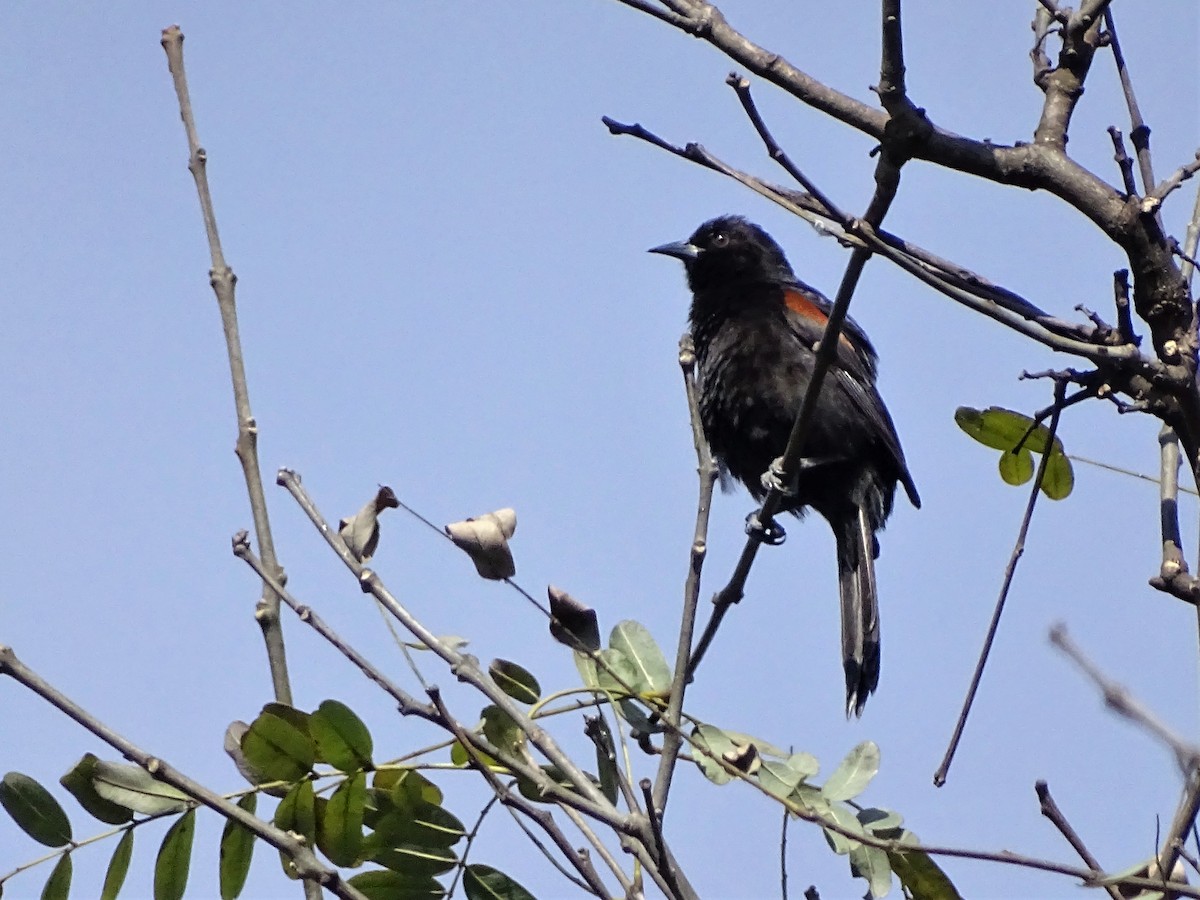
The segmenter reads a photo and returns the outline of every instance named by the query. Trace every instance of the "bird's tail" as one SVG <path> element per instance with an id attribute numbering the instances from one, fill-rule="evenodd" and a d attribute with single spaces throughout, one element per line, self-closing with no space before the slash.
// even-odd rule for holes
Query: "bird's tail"
<path id="1" fill-rule="evenodd" d="M 876 543 L 874 533 L 865 511 L 859 508 L 835 529 L 837 548 L 841 610 L 841 635 L 846 687 L 846 712 L 861 716 L 868 696 L 877 687 L 880 668 L 880 630 L 874 564 Z"/>

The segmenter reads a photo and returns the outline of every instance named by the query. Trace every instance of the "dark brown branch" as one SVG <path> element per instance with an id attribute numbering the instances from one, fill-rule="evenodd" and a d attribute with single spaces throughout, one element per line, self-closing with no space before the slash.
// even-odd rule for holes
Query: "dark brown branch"
<path id="1" fill-rule="evenodd" d="M 1113 143 L 1114 151 L 1114 159 L 1117 163 L 1121 174 L 1125 192 L 1128 197 L 1137 197 L 1138 193 L 1133 171 L 1133 163 L 1126 150 L 1122 133 L 1116 126 L 1109 126 L 1107 130 Z"/>
<path id="2" fill-rule="evenodd" d="M 1099 44 L 1100 19 L 1082 9 L 1072 14 L 1061 30 L 1062 46 L 1056 67 L 1041 71 L 1036 81 L 1045 94 L 1041 117 L 1034 133 L 1034 144 L 1060 151 L 1066 147 L 1071 119 L 1076 105 L 1084 90 L 1084 86 L 1096 48 Z"/>
<path id="3" fill-rule="evenodd" d="M 1151 586 L 1200 608 L 1200 580 L 1190 574 L 1186 560 L 1183 553 L 1178 511 L 1178 474 L 1180 462 L 1179 443 L 1174 431 L 1164 425 L 1159 434 L 1160 452 L 1160 524 L 1162 543 L 1162 557 L 1159 574 L 1149 580 Z"/>

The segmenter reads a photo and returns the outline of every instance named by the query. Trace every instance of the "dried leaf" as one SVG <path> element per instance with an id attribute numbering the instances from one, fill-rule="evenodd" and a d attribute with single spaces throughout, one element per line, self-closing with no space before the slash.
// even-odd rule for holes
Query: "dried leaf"
<path id="1" fill-rule="evenodd" d="M 445 530 L 455 544 L 469 555 L 474 563 L 480 576 L 490 580 L 502 580 L 515 575 L 515 565 L 508 542 L 515 532 L 516 514 L 512 508 L 504 508 L 484 515 L 445 526 Z"/>
<path id="2" fill-rule="evenodd" d="M 339 533 L 351 554 L 360 562 L 367 562 L 374 554 L 378 545 L 380 533 L 378 515 L 385 509 L 398 507 L 399 503 L 392 489 L 387 486 L 380 486 L 376 496 L 354 515 L 348 519 L 340 519 L 338 529 Z"/>

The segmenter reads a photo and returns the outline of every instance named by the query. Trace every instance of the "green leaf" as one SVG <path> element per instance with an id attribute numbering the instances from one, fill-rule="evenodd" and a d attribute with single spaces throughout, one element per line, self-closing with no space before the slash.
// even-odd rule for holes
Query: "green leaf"
<path id="1" fill-rule="evenodd" d="M 880 763 L 879 747 L 871 741 L 864 741 L 855 747 L 829 777 L 821 789 L 823 794 L 829 801 L 839 801 L 852 799 L 860 794 L 878 771 Z"/>
<path id="2" fill-rule="evenodd" d="M 670 669 L 662 652 L 658 647 L 648 629 L 636 621 L 627 620 L 617 623 L 610 634 L 609 647 L 621 652 L 633 665 L 637 673 L 637 680 L 633 685 L 639 693 L 665 697 L 670 688 L 671 678 Z"/>
<path id="3" fill-rule="evenodd" d="M 434 900 L 445 896 L 445 889 L 435 879 L 425 876 L 409 876 L 387 869 L 366 871 L 347 879 L 348 883 L 370 900 Z"/>
<path id="4" fill-rule="evenodd" d="M 916 836 L 906 831 L 898 838 L 905 844 L 912 844 L 911 848 L 888 853 L 888 859 L 893 870 L 908 894 L 915 900 L 962 900 L 961 896 L 951 881 L 931 857 L 917 846 Z"/>
<path id="5" fill-rule="evenodd" d="M 494 705 L 489 705 L 482 710 L 481 715 L 483 723 L 482 728 L 484 736 L 490 744 L 503 753 L 518 755 L 525 742 L 525 734 L 513 718 L 505 711 Z"/>
<path id="6" fill-rule="evenodd" d="M 865 808 L 857 810 L 856 817 L 863 826 L 865 830 L 890 839 L 895 836 L 892 832 L 900 833 L 904 818 L 898 813 L 888 810 L 876 808 Z"/>
<path id="7" fill-rule="evenodd" d="M 297 782 L 310 772 L 317 756 L 316 747 L 309 730 L 307 717 L 298 711 L 279 704 L 268 704 L 242 737 L 241 748 L 250 766 L 270 781 Z"/>
<path id="8" fill-rule="evenodd" d="M 392 802 L 396 805 L 411 808 L 423 803 L 429 803 L 439 807 L 443 801 L 442 791 L 432 782 L 418 771 L 410 768 L 393 769 L 377 771 L 374 776 L 374 787 L 390 792 Z"/>
<path id="9" fill-rule="evenodd" d="M 132 857 L 134 834 L 133 829 L 127 829 L 115 849 L 107 867 L 101 893 L 100 900 L 116 900 L 126 878 Z"/>
<path id="10" fill-rule="evenodd" d="M 787 799 L 799 785 L 805 776 L 802 772 L 789 766 L 785 763 L 773 760 L 763 760 L 757 774 L 761 787 L 769 793 L 780 799 Z"/>
<path id="11" fill-rule="evenodd" d="M 876 900 L 885 896 L 890 890 L 892 882 L 892 873 L 887 854 L 878 848 L 861 844 L 850 849 L 849 858 L 852 875 L 866 879 L 868 883 L 870 897 Z"/>
<path id="12" fill-rule="evenodd" d="M 1034 473 L 1034 464 L 1032 455 L 1026 447 L 1013 452 L 1006 451 L 1000 455 L 998 463 L 999 475 L 1009 485 L 1018 486 L 1028 482 Z"/>
<path id="13" fill-rule="evenodd" d="M 326 855 L 336 866 L 355 866 L 358 862 L 363 840 L 363 820 L 366 792 L 366 774 L 359 772 L 349 777 L 335 790 L 322 810 L 318 808 L 317 823 L 317 844 Z"/>
<path id="14" fill-rule="evenodd" d="M 73 866 L 71 855 L 68 851 L 60 857 L 49 877 L 40 896 L 41 900 L 68 900 L 73 872 Z"/>
<path id="15" fill-rule="evenodd" d="M 465 867 L 463 875 L 463 886 L 468 900 L 534 900 L 533 895 L 509 876 L 492 867 L 480 864 L 471 864 Z"/>
<path id="16" fill-rule="evenodd" d="M 182 811 L 188 807 L 188 799 L 185 794 L 174 787 L 156 779 L 140 766 L 98 760 L 94 763 L 92 779 L 97 793 L 105 800 L 128 808 L 138 813 L 153 815 Z"/>
<path id="17" fill-rule="evenodd" d="M 71 825 L 63 809 L 50 793 L 37 780 L 18 772 L 9 772 L 0 781 L 0 803 L 16 823 L 29 837 L 48 847 L 60 847 L 70 842 L 72 837 Z M 70 868 L 68 864 L 67 877 L 69 886 Z"/>
<path id="18" fill-rule="evenodd" d="M 378 850 L 371 855 L 370 859 L 398 873 L 413 877 L 427 878 L 450 870 L 458 864 L 458 856 L 448 848 L 419 847 L 414 845 L 399 845 Z"/>
<path id="19" fill-rule="evenodd" d="M 245 884 L 251 863 L 255 840 L 255 835 L 239 823 L 229 818 L 224 826 L 220 843 L 219 860 L 219 886 L 222 900 L 233 900 L 239 896 Z M 256 811 L 257 795 L 252 793 L 239 798 L 238 807 L 253 815 Z"/>
<path id="20" fill-rule="evenodd" d="M 964 406 L 955 411 L 955 421 L 963 431 L 984 445 L 998 450 L 1009 451 L 1019 444 L 1034 452 L 1045 453 L 1050 430 L 1041 424 L 1030 430 L 1034 420 L 1018 412 L 994 406 L 982 411 Z M 1061 442 L 1056 436 L 1054 447 L 1059 453 L 1064 452 Z"/>
<path id="21" fill-rule="evenodd" d="M 596 672 L 597 683 L 600 689 L 619 697 L 635 695 L 641 690 L 638 671 L 635 662 L 627 657 L 624 652 L 613 648 L 607 648 L 599 651 Z"/>
<path id="22" fill-rule="evenodd" d="M 862 828 L 854 814 L 848 807 L 840 803 L 831 803 L 821 812 L 824 817 L 832 820 L 844 830 L 852 834 L 862 834 Z M 840 856 L 848 853 L 860 845 L 858 841 L 839 832 L 825 827 L 823 832 L 832 850 Z"/>
<path id="23" fill-rule="evenodd" d="M 191 852 L 194 838 L 196 813 L 193 808 L 179 818 L 168 831 L 161 845 L 157 856 L 154 875 L 154 900 L 181 900 L 185 893 L 189 873 Z"/>
<path id="24" fill-rule="evenodd" d="M 309 718 L 309 728 L 319 756 L 340 771 L 348 773 L 372 768 L 373 741 L 367 727 L 349 707 L 335 700 L 325 700 Z"/>
<path id="25" fill-rule="evenodd" d="M 500 689 L 512 699 L 525 704 L 534 704 L 540 699 L 541 689 L 536 677 L 516 663 L 502 659 L 495 659 L 489 666 L 489 673 Z"/>
<path id="26" fill-rule="evenodd" d="M 1052 452 L 1048 460 L 1046 470 L 1042 484 L 1042 491 L 1049 499 L 1056 500 L 1065 499 L 1072 492 L 1074 484 L 1073 469 L 1070 461 L 1062 452 Z"/>
<path id="27" fill-rule="evenodd" d="M 584 685 L 589 688 L 597 688 L 599 684 L 596 662 L 590 654 L 575 650 L 573 654 L 573 661 Z"/>
<path id="28" fill-rule="evenodd" d="M 616 804 L 618 798 L 619 782 L 619 775 L 615 744 L 611 729 L 603 715 L 592 717 L 585 717 L 585 733 L 592 741 L 596 750 L 597 768 L 601 791 L 610 803 Z"/>
<path id="29" fill-rule="evenodd" d="M 108 824 L 119 825 L 129 821 L 133 815 L 132 810 L 119 804 L 110 802 L 99 795 L 93 782 L 96 764 L 99 760 L 94 754 L 86 753 L 73 768 L 59 779 L 59 783 L 70 792 L 84 809 L 95 818 Z"/>
<path id="30" fill-rule="evenodd" d="M 405 844 L 428 848 L 449 848 L 467 835 L 462 822 L 449 812 L 439 806 L 426 803 L 414 807 L 394 808 L 372 822 L 373 833 L 368 839 L 377 850 Z"/>
<path id="31" fill-rule="evenodd" d="M 733 750 L 735 746 L 733 740 L 722 730 L 712 725 L 700 724 L 693 732 L 693 737 L 699 746 L 708 750 L 714 755 L 719 757 Z M 718 785 L 729 783 L 733 776 L 715 760 L 698 749 L 693 755 L 700 769 L 709 780 Z"/>
<path id="32" fill-rule="evenodd" d="M 295 785 L 285 796 L 276 809 L 274 817 L 275 826 L 286 831 L 290 831 L 303 835 L 311 848 L 316 842 L 316 825 L 315 796 L 312 782 L 306 779 Z M 280 861 L 286 875 L 294 880 L 299 877 L 293 860 L 280 850 Z"/>

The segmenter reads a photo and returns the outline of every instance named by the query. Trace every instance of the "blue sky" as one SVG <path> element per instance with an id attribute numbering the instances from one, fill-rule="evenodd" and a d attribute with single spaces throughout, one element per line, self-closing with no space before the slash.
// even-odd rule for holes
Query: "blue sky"
<path id="1" fill-rule="evenodd" d="M 674 142 L 698 141 L 732 163 L 782 182 L 723 80 L 731 64 L 710 48 L 609 0 L 541 1 L 450 10 L 441 4 L 296 5 L 130 3 L 114 8 L 6 3 L 0 11 L 0 255 L 5 261 L 6 326 L 0 334 L 0 402 L 6 438 L 0 466 L 0 642 L 127 737 L 219 790 L 242 786 L 220 747 L 224 727 L 270 700 L 251 573 L 229 553 L 229 535 L 251 522 L 233 447 L 235 422 L 201 222 L 159 31 L 178 22 L 226 255 L 237 274 L 242 334 L 266 480 L 283 464 L 297 469 L 329 519 L 355 511 L 381 482 L 437 523 L 513 505 L 518 580 L 536 594 L 553 582 L 598 609 L 603 630 L 632 617 L 673 643 L 695 508 L 695 463 L 675 355 L 688 301 L 679 265 L 644 252 L 723 212 L 744 213 L 773 232 L 804 279 L 832 294 L 847 260 L 844 249 L 734 183 L 601 127 L 601 115 L 641 122 Z M 880 744 L 883 768 L 864 799 L 899 811 L 926 842 L 1076 860 L 1038 811 L 1032 783 L 1043 777 L 1098 859 L 1117 870 L 1148 857 L 1173 812 L 1180 782 L 1163 747 L 1103 710 L 1095 692 L 1045 641 L 1049 625 L 1062 620 L 1098 663 L 1187 736 L 1197 731 L 1196 613 L 1145 585 L 1159 563 L 1154 486 L 1082 466 L 1071 499 L 1040 503 L 989 671 L 947 786 L 930 785 L 970 675 L 1027 496 L 998 480 L 994 457 L 953 425 L 955 407 L 1001 405 L 1032 413 L 1050 402 L 1049 383 L 1018 381 L 1019 373 L 1072 364 L 945 300 L 878 259 L 869 265 L 851 310 L 881 353 L 881 383 L 925 505 L 919 512 L 898 501 L 878 562 L 883 621 L 882 685 L 859 722 L 842 718 L 833 539 L 818 518 L 792 527 L 787 545 L 763 554 L 688 698 L 695 716 L 817 755 L 827 774 L 857 741 Z M 1118 250 L 1057 200 L 911 164 L 886 225 L 895 233 L 972 268 L 1066 318 L 1080 302 L 1108 315 Z M 940 1 L 905 9 L 910 93 L 941 127 L 1006 143 L 1030 138 L 1042 98 L 1029 77 L 1031 3 L 975 9 Z M 389 512 L 376 569 L 434 632 L 467 635 L 477 656 L 520 660 L 551 690 L 577 682 L 570 658 L 515 592 L 477 579 L 468 561 L 412 519 Z M 778 891 L 777 811 L 749 789 L 713 786 L 683 769 L 668 813 L 667 832 L 692 880 L 707 897 L 768 896 Z M 1196 151 L 1196 7 L 1187 0 L 1114 6 L 1162 180 Z M 870 102 L 879 46 L 874 4 L 728 3 L 729 20 L 812 75 Z M 400 679 L 406 673 L 378 616 L 285 493 L 268 487 L 276 544 L 295 593 Z M 759 84 L 755 95 L 776 134 L 809 176 L 846 209 L 862 210 L 872 189 L 871 141 Z M 431 741 L 314 636 L 290 619 L 284 623 L 299 706 L 338 697 L 365 715 L 385 756 Z M 114 754 L 10 681 L 0 685 L 0 766 L 53 782 L 85 751 Z M 1064 414 L 1060 433 L 1069 451 L 1148 473 L 1157 470 L 1156 422 L 1093 402 Z M 1106 126 L 1128 127 L 1110 58 L 1100 52 L 1072 131 L 1070 152 L 1109 180 L 1118 178 Z M 568 887 L 499 815 L 483 831 L 472 857 L 508 869 L 540 897 L 569 896 Z M 969 897 L 1067 896 L 1077 889 L 1066 879 L 955 860 L 945 866 Z M 795 827 L 788 843 L 793 895 L 814 882 L 826 898 L 863 893 L 814 829 Z M 742 545 L 746 495 L 717 498 L 704 597 L 723 584 Z M 193 865 L 193 897 L 215 893 L 217 818 L 202 813 Z M 146 896 L 161 826 L 140 831 L 126 897 Z M 468 821 L 487 799 L 471 774 L 443 776 L 453 811 Z M 298 897 L 260 848 L 246 897 Z M 112 841 L 75 853 L 77 896 L 97 890 Z M 0 817 L 0 873 L 40 852 Z M 468 721 L 481 704 L 430 663 L 426 668 Z M 1190 183 L 1163 211 L 1181 239 L 1194 194 Z M 5 897 L 37 896 L 49 868 L 6 884 Z M 562 723 L 566 745 L 590 753 L 577 725 Z M 92 832 L 73 810 L 77 838 Z"/>

